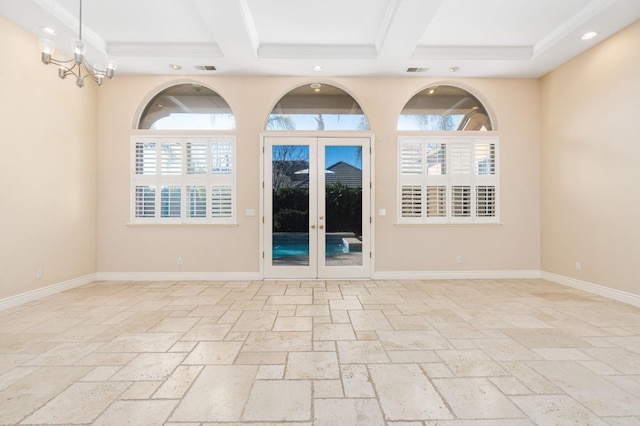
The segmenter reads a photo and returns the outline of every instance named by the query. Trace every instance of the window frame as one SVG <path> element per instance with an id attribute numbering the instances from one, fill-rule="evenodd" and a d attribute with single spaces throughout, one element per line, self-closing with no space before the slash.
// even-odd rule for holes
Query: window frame
<path id="1" fill-rule="evenodd" d="M 186 135 L 132 135 L 130 142 L 130 224 L 167 225 L 237 225 L 237 210 L 236 206 L 237 194 L 237 144 L 235 135 Z M 180 201 L 180 213 L 179 217 L 169 216 L 163 216 L 162 201 L 162 187 L 179 187 L 181 196 Z M 206 144 L 207 148 L 205 173 L 188 173 L 189 162 L 187 145 L 194 144 Z M 218 143 L 229 144 L 230 168 L 229 173 L 213 173 L 212 168 L 212 147 Z M 177 144 L 180 148 L 180 160 L 179 173 L 162 173 L 162 147 L 169 144 Z M 155 173 L 146 174 L 136 172 L 139 166 L 137 152 L 138 144 L 148 144 L 155 143 L 154 152 Z M 153 198 L 153 217 L 139 217 L 138 212 L 138 206 L 136 198 L 139 187 L 155 187 Z M 189 202 L 189 189 L 193 187 L 197 191 L 204 186 L 206 196 L 205 217 L 193 217 L 189 216 L 189 211 L 202 211 L 192 209 Z M 229 201 L 225 198 L 224 211 L 230 210 L 229 215 L 217 216 L 212 215 L 212 193 L 214 188 L 229 188 L 231 193 Z"/>
<path id="2" fill-rule="evenodd" d="M 477 135 L 430 135 L 398 136 L 397 145 L 397 223 L 413 225 L 449 224 L 500 224 L 500 141 L 498 135 Z M 428 174 L 428 166 L 437 166 L 442 163 L 430 161 L 427 155 L 427 145 L 438 145 L 445 146 L 444 162 L 445 174 Z M 469 206 L 457 200 L 461 209 L 469 208 L 469 214 L 462 216 L 453 215 L 453 192 L 454 188 L 460 193 L 469 193 Z M 477 155 L 483 146 L 489 145 L 489 155 L 494 159 L 489 166 L 488 173 L 479 173 L 479 167 L 483 167 L 478 161 Z M 429 208 L 437 212 L 443 211 L 439 202 L 442 187 L 446 188 L 444 216 L 429 216 Z M 429 188 L 437 188 L 431 192 L 437 194 L 435 207 L 427 205 Z M 419 164 L 416 163 L 416 146 L 420 146 Z M 457 157 L 457 173 L 452 173 L 452 166 Z M 479 188 L 483 188 L 485 200 L 479 199 Z M 403 153 L 412 151 L 408 145 L 414 145 L 413 154 L 408 156 Z M 409 210 L 403 210 L 407 205 L 414 215 L 404 215 Z M 486 197 L 493 198 L 493 203 L 486 203 Z M 470 149 L 466 157 L 464 149 Z M 438 156 L 439 160 L 443 158 L 439 151 Z M 493 144 L 493 154 L 490 149 Z M 410 173 L 403 173 L 404 169 Z"/>

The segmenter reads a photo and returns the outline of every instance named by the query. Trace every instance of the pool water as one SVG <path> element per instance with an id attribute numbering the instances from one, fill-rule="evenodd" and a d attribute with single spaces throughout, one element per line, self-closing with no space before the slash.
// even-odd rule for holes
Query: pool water
<path id="1" fill-rule="evenodd" d="M 273 240 L 272 259 L 279 259 L 296 256 L 309 256 L 309 249 L 308 236 L 305 235 L 301 236 L 297 235 L 293 236 L 288 235 L 284 236 L 275 236 L 274 234 Z M 325 256 L 334 256 L 340 254 L 348 253 L 348 249 L 342 242 L 342 238 L 327 236 Z"/>

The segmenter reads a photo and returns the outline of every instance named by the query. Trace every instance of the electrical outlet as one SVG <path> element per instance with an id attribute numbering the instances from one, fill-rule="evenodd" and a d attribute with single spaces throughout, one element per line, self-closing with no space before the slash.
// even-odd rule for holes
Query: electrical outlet
<path id="1" fill-rule="evenodd" d="M 35 274 L 36 275 L 36 279 L 41 279 L 43 276 L 43 269 L 41 268 L 37 268 Z"/>
<path id="2" fill-rule="evenodd" d="M 179 265 L 183 265 L 183 259 L 182 257 L 178 257 L 177 260 L 177 264 Z"/>
<path id="3" fill-rule="evenodd" d="M 577 271 L 581 271 L 581 264 L 580 262 L 576 262 L 575 265 L 575 270 Z"/>
<path id="4" fill-rule="evenodd" d="M 456 261 L 459 264 L 463 263 L 462 262 L 462 256 L 457 256 Z"/>

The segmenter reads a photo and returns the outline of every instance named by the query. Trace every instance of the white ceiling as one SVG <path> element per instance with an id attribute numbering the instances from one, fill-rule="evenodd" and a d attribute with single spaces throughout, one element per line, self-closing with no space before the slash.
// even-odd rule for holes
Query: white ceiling
<path id="1" fill-rule="evenodd" d="M 103 63 L 107 54 L 118 61 L 118 74 L 167 74 L 372 76 L 539 77 L 640 18 L 640 0 L 107 0 L 83 0 L 83 39 L 89 46 L 88 59 Z M 51 37 L 59 51 L 69 56 L 72 41 L 78 34 L 78 0 L 0 0 L 0 13 L 39 37 L 45 36 L 40 27 L 47 26 L 57 29 L 58 35 Z M 598 31 L 598 37 L 585 42 L 579 37 L 588 31 Z M 199 71 L 194 68 L 199 65 L 214 65 L 217 71 Z M 426 72 L 410 74 L 405 71 L 410 67 L 429 68 Z M 171 63 L 181 65 L 182 69 L 176 72 L 168 67 Z M 315 65 L 322 66 L 321 72 L 312 70 Z M 455 75 L 449 70 L 454 67 L 459 68 Z"/>

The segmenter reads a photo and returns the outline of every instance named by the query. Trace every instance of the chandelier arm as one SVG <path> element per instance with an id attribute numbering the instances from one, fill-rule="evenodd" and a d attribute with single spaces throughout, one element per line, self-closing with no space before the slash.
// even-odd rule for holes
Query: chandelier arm
<path id="1" fill-rule="evenodd" d="M 50 58 L 49 62 L 54 65 L 66 67 L 65 63 L 66 64 L 74 62 L 75 63 L 74 59 L 64 60 L 54 59 L 56 58 Z"/>

